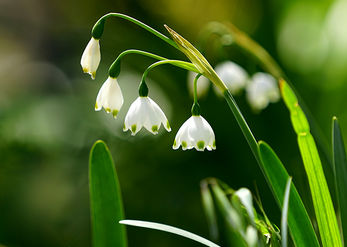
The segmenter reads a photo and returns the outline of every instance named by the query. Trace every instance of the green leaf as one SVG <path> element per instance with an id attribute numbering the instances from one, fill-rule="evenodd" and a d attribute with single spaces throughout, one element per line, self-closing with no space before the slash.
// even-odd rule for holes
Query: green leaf
<path id="1" fill-rule="evenodd" d="M 292 124 L 297 135 L 298 144 L 306 172 L 308 179 L 319 230 L 323 246 L 328 247 L 328 246 L 337 247 L 342 246 L 342 244 L 338 227 L 336 216 L 331 198 L 326 179 L 325 178 L 321 162 L 315 142 L 311 134 L 308 122 L 304 113 L 298 103 L 296 96 L 288 84 L 284 80 L 280 80 L 280 87 L 282 96 L 287 107 L 290 112 L 291 120 Z"/>
<path id="2" fill-rule="evenodd" d="M 346 245 L 347 239 L 347 163 L 346 156 L 345 147 L 338 121 L 335 116 L 333 119 L 333 135 L 332 133 L 333 141 L 333 160 L 335 177 L 335 181 L 338 203 L 342 229 L 343 238 Z"/>
<path id="3" fill-rule="evenodd" d="M 290 188 L 292 179 L 290 176 L 287 181 L 285 192 L 284 200 L 283 204 L 281 222 L 281 231 L 282 243 L 282 247 L 287 247 L 287 230 L 288 212 L 289 198 L 290 192 Z"/>
<path id="4" fill-rule="evenodd" d="M 126 235 L 124 226 L 117 223 L 124 218 L 122 201 L 119 183 L 115 170 L 113 161 L 109 151 L 106 145 L 103 141 L 97 141 L 93 146 L 90 153 L 89 168 L 90 198 L 93 241 L 93 247 L 126 247 L 127 245 Z"/>
<path id="5" fill-rule="evenodd" d="M 209 229 L 210 235 L 212 239 L 212 240 L 217 241 L 219 237 L 219 234 L 217 222 L 217 218 L 214 205 L 213 199 L 209 188 L 208 187 L 208 183 L 204 180 L 200 183 L 202 202 L 203 208 L 205 212 Z"/>
<path id="6" fill-rule="evenodd" d="M 305 246 L 310 247 L 319 246 L 319 244 L 315 233 L 308 215 L 294 184 L 290 188 L 290 197 L 291 199 L 288 206 L 288 225 L 293 240 L 296 246 L 300 247 Z M 284 194 L 287 180 L 290 178 L 285 168 L 282 163 L 269 145 L 261 141 L 259 143 L 259 152 L 263 167 L 263 171 L 268 183 L 279 206 L 281 209 L 283 206 Z"/>
<path id="7" fill-rule="evenodd" d="M 242 218 L 238 211 L 235 209 L 226 196 L 224 192 L 217 183 L 216 181 L 211 179 L 210 182 L 212 194 L 215 199 L 218 211 L 220 212 L 223 217 L 225 224 L 225 230 L 230 246 L 248 247 L 246 241 L 243 236 L 245 230 L 245 226 Z"/>
<path id="8" fill-rule="evenodd" d="M 133 226 L 141 227 L 145 228 L 158 230 L 167 232 L 182 236 L 198 242 L 207 246 L 212 247 L 221 247 L 216 244 L 202 237 L 187 231 L 171 226 L 163 224 L 151 222 L 135 220 L 123 220 L 118 223 Z"/>

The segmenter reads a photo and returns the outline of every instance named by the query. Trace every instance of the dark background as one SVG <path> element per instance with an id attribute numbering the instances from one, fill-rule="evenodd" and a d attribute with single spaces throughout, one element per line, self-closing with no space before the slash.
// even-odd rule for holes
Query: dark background
<path id="1" fill-rule="evenodd" d="M 200 201 L 199 181 L 207 177 L 218 177 L 233 188 L 248 187 L 254 192 L 257 184 L 267 214 L 275 223 L 279 224 L 280 212 L 243 136 L 225 102 L 210 90 L 207 97 L 200 101 L 203 115 L 215 130 L 217 150 L 212 152 L 174 151 L 171 147 L 177 130 L 190 115 L 191 99 L 187 90 L 186 71 L 168 66 L 159 67 L 149 74 L 150 95 L 165 111 L 173 130 L 170 134 L 161 129 L 157 137 L 142 131 L 134 137 L 122 131 L 124 117 L 130 104 L 137 96 L 137 87 L 144 69 L 154 61 L 137 55 L 128 55 L 123 61 L 119 82 L 124 94 L 125 102 L 117 120 L 102 112 L 94 112 L 95 98 L 101 84 L 107 77 L 107 68 L 121 51 L 132 48 L 146 50 L 169 58 L 186 59 L 182 54 L 151 34 L 130 23 L 120 19 L 110 19 L 106 24 L 101 43 L 102 59 L 95 82 L 83 73 L 80 66 L 80 57 L 90 37 L 90 29 L 98 18 L 108 12 L 119 12 L 130 15 L 165 33 L 163 24 L 167 24 L 196 45 L 199 45 L 199 32 L 209 21 L 231 21 L 266 48 L 282 67 L 314 116 L 310 118 L 318 128 L 313 131 L 316 139 L 321 146 L 323 164 L 330 178 L 330 148 L 331 116 L 338 115 L 343 130 L 347 131 L 346 91 L 347 73 L 347 4 L 343 1 L 306 1 L 216 0 L 176 0 L 160 1 L 150 0 L 112 1 L 78 0 L 74 1 L 58 0 L 0 0 L 0 246 L 91 246 L 88 186 L 88 156 L 91 145 L 98 139 L 106 141 L 115 160 L 124 199 L 126 218 L 154 221 L 180 227 L 208 238 L 208 230 Z M 282 101 L 271 105 L 259 114 L 253 114 L 242 93 L 236 99 L 257 139 L 265 140 L 272 146 L 286 166 L 308 208 L 312 210 L 307 182 L 287 110 Z M 193 241 L 151 230 L 128 228 L 129 246 L 198 246 Z M 262 70 L 248 55 L 234 45 L 221 50 L 212 40 L 206 54 L 212 65 L 227 59 L 237 62 L 251 74 Z"/>

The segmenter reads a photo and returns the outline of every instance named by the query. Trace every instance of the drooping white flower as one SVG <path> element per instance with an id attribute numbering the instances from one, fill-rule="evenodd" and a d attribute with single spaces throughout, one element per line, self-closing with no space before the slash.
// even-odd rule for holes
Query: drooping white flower
<path id="1" fill-rule="evenodd" d="M 246 89 L 247 93 L 247 99 L 249 103 L 254 110 L 259 111 L 267 107 L 270 102 L 276 102 L 280 99 L 280 94 L 277 83 L 276 79 L 272 75 L 262 72 L 258 72 L 253 75 L 251 79 L 249 84 Z"/>
<path id="2" fill-rule="evenodd" d="M 140 96 L 132 103 L 125 118 L 124 126 L 123 130 L 125 131 L 130 130 L 132 135 L 134 135 L 141 130 L 142 127 L 144 127 L 149 131 L 154 134 L 158 134 L 158 131 L 161 125 L 162 124 L 167 131 L 170 132 L 171 128 L 167 119 L 164 113 L 161 109 L 152 99 L 147 96 L 143 97 Z"/>
<path id="3" fill-rule="evenodd" d="M 205 148 L 210 151 L 213 149 L 216 149 L 215 140 L 215 136 L 213 130 L 207 121 L 203 117 L 199 115 L 200 116 L 193 116 L 188 119 L 180 128 L 176 135 L 175 140 L 173 145 L 173 149 L 178 149 L 181 145 L 183 150 L 190 149 L 194 148 L 199 151 L 204 151 Z"/>
<path id="4" fill-rule="evenodd" d="M 248 74 L 242 67 L 235 63 L 231 61 L 227 61 L 216 65 L 215 70 L 218 75 L 225 84 L 232 94 L 236 94 L 240 92 L 246 85 L 248 80 Z M 222 92 L 215 85 L 214 88 L 217 94 L 218 95 L 222 96 Z"/>
<path id="5" fill-rule="evenodd" d="M 208 92 L 210 84 L 209 80 L 205 77 L 204 76 L 200 76 L 197 82 L 197 94 L 198 98 L 202 98 L 206 96 Z M 190 71 L 188 73 L 187 84 L 189 92 L 192 98 L 193 98 L 194 92 L 194 80 L 197 75 L 197 73 Z"/>
<path id="6" fill-rule="evenodd" d="M 86 73 L 90 74 L 92 79 L 96 79 L 95 78 L 96 71 L 99 65 L 101 57 L 100 52 L 100 47 L 99 40 L 92 37 L 88 44 L 87 45 L 82 55 L 81 60 L 80 62 L 84 73 Z"/>
<path id="7" fill-rule="evenodd" d="M 100 111 L 103 107 L 107 113 L 112 113 L 115 119 L 117 115 L 124 102 L 123 96 L 119 85 L 116 78 L 108 77 L 108 78 L 103 84 L 99 91 L 96 99 L 95 110 Z"/>

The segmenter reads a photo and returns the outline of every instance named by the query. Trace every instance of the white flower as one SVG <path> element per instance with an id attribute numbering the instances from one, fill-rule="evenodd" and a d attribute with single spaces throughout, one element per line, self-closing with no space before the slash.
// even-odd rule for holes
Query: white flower
<path id="1" fill-rule="evenodd" d="M 100 89 L 97 96 L 96 100 L 95 109 L 96 111 L 100 111 L 103 107 L 107 113 L 112 113 L 115 119 L 117 115 L 124 102 L 122 93 L 116 78 L 108 77 L 108 78 L 104 83 Z"/>
<path id="2" fill-rule="evenodd" d="M 277 83 L 276 79 L 271 75 L 266 73 L 258 72 L 252 76 L 252 78 L 246 90 L 247 92 L 247 99 L 249 103 L 254 110 L 259 111 L 267 107 L 270 102 L 276 102 L 280 99 L 280 94 Z"/>
<path id="3" fill-rule="evenodd" d="M 130 130 L 132 135 L 134 135 L 141 130 L 142 127 L 144 127 L 149 131 L 154 134 L 158 134 L 158 131 L 161 125 L 162 124 L 167 131 L 170 132 L 171 128 L 167 119 L 165 115 L 161 109 L 151 98 L 147 97 L 142 97 L 140 96 L 132 103 L 125 118 L 124 126 L 123 130 L 125 131 Z"/>
<path id="4" fill-rule="evenodd" d="M 216 149 L 215 140 L 215 136 L 213 130 L 207 121 L 201 116 L 192 116 L 182 125 L 176 135 L 175 140 L 173 145 L 173 149 L 178 149 L 181 145 L 183 150 L 190 149 L 194 148 L 199 151 L 204 151 L 205 148 L 210 151 L 213 149 Z"/>
<path id="5" fill-rule="evenodd" d="M 217 65 L 215 68 L 215 70 L 218 75 L 225 84 L 232 94 L 236 94 L 240 92 L 246 85 L 248 80 L 248 74 L 242 67 L 235 63 L 230 61 L 227 61 Z M 215 86 L 214 88 L 217 94 L 218 95 L 222 96 L 222 92 Z"/>
<path id="6" fill-rule="evenodd" d="M 100 52 L 100 47 L 99 40 L 96 39 L 92 37 L 85 49 L 83 53 L 81 58 L 81 62 L 80 62 L 84 73 L 87 73 L 91 75 L 92 79 L 96 79 L 95 78 L 96 71 L 99 65 L 101 57 Z"/>
<path id="7" fill-rule="evenodd" d="M 209 89 L 210 84 L 209 80 L 205 77 L 204 76 L 200 76 L 197 82 L 197 94 L 198 98 L 201 98 L 206 96 Z M 192 98 L 193 98 L 194 92 L 194 80 L 197 75 L 197 73 L 190 71 L 188 73 L 187 84 L 189 92 Z"/>

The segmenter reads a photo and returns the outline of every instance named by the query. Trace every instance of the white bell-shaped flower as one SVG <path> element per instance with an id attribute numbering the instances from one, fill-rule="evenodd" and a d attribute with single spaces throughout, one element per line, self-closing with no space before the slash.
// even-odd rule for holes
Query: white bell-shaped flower
<path id="1" fill-rule="evenodd" d="M 154 134 L 158 134 L 158 131 L 161 125 L 162 124 L 167 131 L 170 132 L 171 128 L 167 119 L 164 113 L 161 109 L 152 99 L 147 96 L 143 97 L 140 96 L 132 103 L 125 118 L 124 126 L 123 130 L 125 131 L 130 130 L 132 135 L 134 135 L 138 132 L 144 127 L 149 131 Z"/>
<path id="2" fill-rule="evenodd" d="M 210 84 L 211 84 L 207 78 L 203 76 L 200 76 L 197 82 L 197 94 L 198 98 L 202 98 L 206 96 L 208 92 Z M 190 71 L 189 70 L 188 75 L 187 82 L 188 90 L 192 98 L 193 98 L 194 92 L 194 80 L 197 75 L 197 73 Z"/>
<path id="3" fill-rule="evenodd" d="M 280 98 L 280 94 L 277 83 L 276 79 L 271 75 L 267 73 L 259 72 L 253 75 L 248 86 L 246 90 L 247 92 L 247 99 L 252 108 L 256 111 L 259 111 L 267 107 L 270 102 L 277 102 Z"/>
<path id="4" fill-rule="evenodd" d="M 95 109 L 96 111 L 100 111 L 103 107 L 107 113 L 112 113 L 112 114 L 115 119 L 117 115 L 124 102 L 123 96 L 119 85 L 116 79 L 117 78 L 108 77 L 108 78 L 104 83 L 100 89 L 97 96 L 96 100 Z"/>
<path id="5" fill-rule="evenodd" d="M 235 63 L 231 61 L 227 61 L 216 65 L 215 70 L 218 75 L 225 84 L 232 94 L 236 94 L 240 92 L 246 86 L 248 79 L 248 74 L 242 67 Z M 215 86 L 214 87 L 215 92 L 216 90 L 217 95 L 223 96 L 221 91 L 220 90 L 220 89 Z"/>
<path id="6" fill-rule="evenodd" d="M 92 37 L 88 44 L 87 45 L 83 53 L 81 58 L 81 62 L 80 62 L 84 73 L 86 73 L 90 74 L 92 79 L 95 79 L 95 75 L 101 59 L 100 48 L 99 40 Z"/>
<path id="7" fill-rule="evenodd" d="M 194 115 L 188 119 L 180 128 L 176 135 L 173 146 L 173 149 L 178 149 L 181 145 L 183 150 L 190 149 L 194 148 L 199 151 L 204 151 L 205 148 L 210 151 L 216 149 L 215 140 L 215 136 L 213 130 L 207 121 L 201 116 L 196 116 Z"/>

